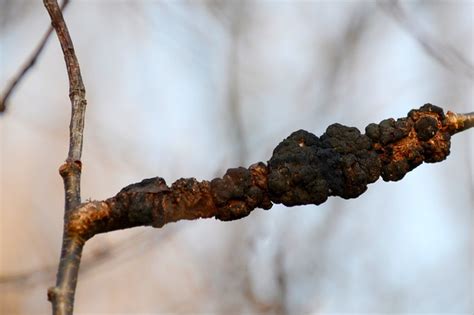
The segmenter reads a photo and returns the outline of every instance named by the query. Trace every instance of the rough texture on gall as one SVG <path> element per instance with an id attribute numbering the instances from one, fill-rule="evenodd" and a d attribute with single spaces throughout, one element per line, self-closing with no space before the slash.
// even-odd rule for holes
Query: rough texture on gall
<path id="1" fill-rule="evenodd" d="M 357 128 L 334 124 L 328 127 L 325 133 L 319 138 L 303 129 L 293 133 L 276 147 L 271 158 L 268 162 L 269 173 L 268 182 L 270 196 L 273 202 L 282 203 L 288 206 L 308 204 L 320 204 L 332 195 L 344 198 L 355 198 L 364 192 L 369 184 L 376 181 L 380 175 L 385 181 L 396 181 L 402 179 L 406 174 L 424 161 L 430 163 L 442 161 L 449 155 L 450 134 L 446 118 L 442 109 L 430 104 L 426 104 L 418 110 L 409 111 L 408 117 L 395 120 L 391 118 L 382 121 L 378 124 L 369 124 L 366 128 L 366 134 L 362 135 Z"/>
<path id="2" fill-rule="evenodd" d="M 96 234 L 134 226 L 149 225 L 160 227 L 168 223 L 184 219 L 188 220 L 213 217 L 225 221 L 238 219 L 247 216 L 255 208 L 270 209 L 273 203 L 282 203 L 288 206 L 323 203 L 330 196 L 339 196 L 343 198 L 355 198 L 367 190 L 367 185 L 376 181 L 380 176 L 387 181 L 398 181 L 408 172 L 424 162 L 432 163 L 444 160 L 449 153 L 451 135 L 474 126 L 474 114 L 461 115 L 449 112 L 445 114 L 442 109 L 430 104 L 426 104 L 419 109 L 410 111 L 406 117 L 398 119 L 386 119 L 377 124 L 370 124 L 365 128 L 366 134 L 361 134 L 357 128 L 334 124 L 328 127 L 325 133 L 319 137 L 303 130 L 296 131 L 278 145 L 267 165 L 261 162 L 252 165 L 248 168 L 241 167 L 228 169 L 224 176 L 210 181 L 198 181 L 193 178 L 180 178 L 169 187 L 161 177 L 150 178 L 124 188 L 117 195 L 102 202 L 90 202 L 82 205 L 71 214 L 68 228 L 69 234 L 78 234 L 84 241 Z"/>
<path id="3" fill-rule="evenodd" d="M 396 181 L 401 179 L 410 171 L 419 165 L 423 162 L 432 163 L 442 161 L 449 155 L 450 139 L 446 117 L 442 109 L 436 106 L 430 104 L 426 104 L 419 109 L 410 111 L 407 118 L 401 118 L 397 120 L 390 119 L 382 121 L 379 125 L 371 124 L 366 128 L 366 134 L 373 140 L 372 149 L 379 154 L 382 164 L 382 169 L 381 176 L 386 181 Z"/>
<path id="4" fill-rule="evenodd" d="M 319 138 L 312 134 L 303 130 L 296 131 L 276 147 L 271 158 L 268 163 L 269 171 L 269 191 L 272 201 L 289 206 L 307 204 L 322 204 L 330 195 L 336 195 L 345 198 L 355 198 L 364 192 L 367 188 L 367 184 L 374 182 L 379 177 L 381 165 L 376 153 L 370 151 L 371 141 L 367 136 L 363 135 L 355 128 L 348 127 L 338 124 L 333 124 L 327 128 L 326 132 Z"/>

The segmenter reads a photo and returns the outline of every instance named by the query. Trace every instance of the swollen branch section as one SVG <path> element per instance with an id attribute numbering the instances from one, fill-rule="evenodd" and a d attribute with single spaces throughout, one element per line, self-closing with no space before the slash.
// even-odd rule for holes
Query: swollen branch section
<path id="1" fill-rule="evenodd" d="M 410 111 L 406 117 L 397 120 L 387 119 L 377 124 L 369 124 L 364 135 L 356 128 L 333 123 L 320 138 L 304 130 L 296 131 L 278 145 L 267 165 L 261 162 L 254 164 L 247 169 L 242 167 L 229 169 L 222 178 L 199 182 L 195 178 L 179 179 L 169 187 L 161 177 L 150 178 L 124 188 L 115 196 L 104 201 L 96 201 L 83 204 L 72 213 L 67 226 L 67 231 L 86 240 L 98 233 L 144 225 L 161 227 L 167 223 L 185 219 L 189 220 L 214 217 L 224 221 L 239 219 L 248 215 L 255 208 L 271 209 L 273 203 L 281 203 L 288 206 L 323 203 L 330 196 L 338 196 L 348 199 L 357 197 L 367 190 L 367 185 L 376 181 L 380 176 L 386 181 L 398 181 L 423 162 L 432 163 L 442 161 L 449 155 L 451 135 L 474 126 L 473 114 L 459 115 L 449 112 L 445 114 L 441 108 L 430 104 L 426 104 L 419 109 Z"/>

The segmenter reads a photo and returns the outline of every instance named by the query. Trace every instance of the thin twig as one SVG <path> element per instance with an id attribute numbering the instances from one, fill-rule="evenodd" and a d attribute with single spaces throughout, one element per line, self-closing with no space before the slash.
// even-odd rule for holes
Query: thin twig
<path id="1" fill-rule="evenodd" d="M 43 0 L 44 4 L 51 18 L 53 28 L 55 29 L 64 55 L 69 81 L 69 96 L 71 101 L 70 142 L 68 155 L 65 163 L 59 169 L 64 182 L 65 196 L 65 211 L 64 222 L 66 227 L 69 221 L 71 211 L 81 203 L 80 190 L 81 160 L 86 103 L 85 96 L 85 88 L 83 83 L 79 65 L 71 38 L 59 6 L 56 0 Z M 85 241 L 80 235 L 71 233 L 65 228 L 63 234 L 63 241 L 59 266 L 57 276 L 56 286 L 48 290 L 48 299 L 52 302 L 53 314 L 61 315 L 72 314 L 77 279 L 83 246 Z"/>
<path id="2" fill-rule="evenodd" d="M 44 49 L 53 30 L 53 26 L 50 26 L 32 53 L 25 62 L 23 66 L 19 69 L 15 76 L 11 79 L 10 83 L 5 90 L 3 94 L 0 98 L 0 113 L 5 112 L 7 107 L 9 97 L 11 96 L 18 85 L 29 71 L 33 68 Z M 64 0 L 61 5 L 61 10 L 64 11 L 68 4 L 70 0 Z"/>
<path id="3" fill-rule="evenodd" d="M 474 127 L 474 112 L 467 113 L 463 114 L 458 114 L 448 111 L 447 116 L 447 120 L 448 118 L 451 128 L 451 134 L 455 134 Z"/>

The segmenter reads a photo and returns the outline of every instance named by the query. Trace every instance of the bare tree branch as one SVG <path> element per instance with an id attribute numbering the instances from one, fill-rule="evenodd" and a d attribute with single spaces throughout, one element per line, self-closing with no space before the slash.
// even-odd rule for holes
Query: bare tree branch
<path id="1" fill-rule="evenodd" d="M 424 162 L 431 163 L 442 161 L 450 154 L 450 136 L 474 126 L 474 113 L 462 115 L 449 112 L 445 114 L 441 108 L 428 104 L 409 112 L 407 116 L 398 120 L 387 119 L 377 124 L 367 125 L 365 135 L 355 128 L 333 123 L 320 138 L 304 130 L 296 131 L 278 145 L 268 163 L 258 162 L 247 169 L 242 167 L 229 169 L 222 178 L 199 182 L 193 178 L 181 178 L 170 186 L 160 177 L 150 178 L 123 188 L 117 195 L 102 201 L 92 201 L 81 204 L 80 188 L 82 147 L 86 104 L 85 91 L 79 65 L 70 36 L 57 0 L 43 0 L 57 34 L 65 59 L 69 81 L 69 94 L 71 102 L 70 142 L 67 160 L 60 168 L 65 190 L 65 207 L 63 241 L 56 285 L 48 290 L 48 297 L 53 307 L 53 314 L 67 315 L 73 312 L 74 298 L 83 247 L 86 241 L 97 234 L 139 226 L 151 226 L 159 228 L 170 222 L 214 217 L 223 221 L 236 220 L 247 216 L 256 208 L 270 209 L 275 202 L 289 206 L 324 203 L 329 196 L 339 196 L 346 199 L 356 198 L 366 191 L 368 185 L 381 177 L 386 181 L 399 181 L 409 172 Z M 286 290 L 285 278 L 281 277 L 282 293 Z"/>
<path id="2" fill-rule="evenodd" d="M 396 181 L 401 179 L 410 171 L 424 162 L 432 163 L 444 160 L 449 154 L 451 135 L 474 126 L 474 114 L 460 115 L 449 112 L 445 115 L 441 108 L 428 104 L 409 112 L 407 117 L 396 120 L 388 119 L 378 124 L 369 124 L 364 135 L 359 130 L 338 124 L 331 125 L 320 138 L 303 130 L 296 131 L 276 147 L 268 163 L 259 162 L 246 169 L 242 167 L 228 170 L 223 178 L 199 182 L 195 178 L 179 179 L 169 187 L 162 178 L 156 177 L 125 187 L 115 196 L 106 200 L 80 204 L 80 190 L 81 158 L 86 101 L 85 90 L 73 45 L 57 2 L 53 0 L 43 0 L 60 41 L 66 63 L 69 78 L 72 109 L 70 129 L 70 146 L 66 162 L 60 169 L 65 189 L 65 220 L 62 249 L 56 285 L 48 291 L 48 296 L 53 305 L 53 314 L 72 314 L 76 284 L 83 246 L 87 240 L 97 234 L 136 226 L 149 225 L 159 228 L 168 223 L 184 219 L 213 218 L 225 221 L 243 218 L 256 208 L 270 209 L 273 203 L 281 203 L 288 206 L 324 203 L 329 196 L 340 196 L 347 199 L 357 197 L 367 190 L 367 185 L 376 181 L 380 176 L 387 181 Z"/>
<path id="3" fill-rule="evenodd" d="M 418 110 L 411 110 L 406 118 L 384 120 L 379 124 L 369 124 L 366 128 L 366 134 L 361 134 L 356 128 L 335 124 L 328 127 L 326 133 L 319 137 L 303 130 L 295 132 L 276 147 L 267 165 L 262 162 L 254 164 L 247 169 L 241 167 L 228 170 L 223 178 L 199 182 L 193 178 L 179 179 L 169 187 L 162 178 L 156 177 L 125 187 L 115 196 L 103 201 L 94 201 L 83 204 L 74 210 L 66 228 L 69 234 L 77 235 L 86 240 L 99 233 L 138 226 L 148 226 L 161 227 L 168 223 L 184 219 L 189 220 L 214 217 L 222 221 L 235 220 L 246 216 L 257 207 L 268 209 L 275 203 L 281 203 L 288 206 L 324 203 L 329 196 L 338 196 L 348 199 L 357 197 L 367 190 L 367 185 L 376 181 L 380 176 L 386 181 L 399 181 L 409 172 L 424 162 L 433 163 L 442 161 L 450 154 L 450 136 L 474 126 L 474 113 L 463 115 L 450 112 L 444 113 L 442 109 L 427 103 Z"/>
<path id="4" fill-rule="evenodd" d="M 71 38 L 58 3 L 54 0 L 43 0 L 44 4 L 50 16 L 52 25 L 56 32 L 64 55 L 69 81 L 69 94 L 71 102 L 70 141 L 68 156 L 65 163 L 59 169 L 64 182 L 65 194 L 65 213 L 64 220 L 66 228 L 70 218 L 71 211 L 80 204 L 81 200 L 80 194 L 81 160 L 86 103 L 85 96 L 85 88 L 83 83 L 79 65 Z M 53 304 L 53 314 L 61 315 L 72 314 L 73 310 L 74 297 L 82 251 L 85 240 L 79 234 L 71 234 L 68 229 L 64 229 L 61 256 L 58 271 L 56 285 L 48 290 L 48 298 Z"/>
<path id="5" fill-rule="evenodd" d="M 0 98 L 0 113 L 2 113 L 6 110 L 9 98 L 11 96 L 18 85 L 29 71 L 33 68 L 44 49 L 53 30 L 53 26 L 50 26 L 42 38 L 37 46 L 33 51 L 24 64 L 13 77 L 5 90 L 3 94 Z M 70 0 L 64 0 L 61 5 L 61 10 L 64 11 L 68 4 Z"/>
<path id="6" fill-rule="evenodd" d="M 247 169 L 241 167 L 228 170 L 223 178 L 199 182 L 195 178 L 179 179 L 169 187 L 162 178 L 156 177 L 125 187 L 115 196 L 103 201 L 93 201 L 82 204 L 68 212 L 64 233 L 65 237 L 58 276 L 57 286 L 49 291 L 55 314 L 72 314 L 74 291 L 82 247 L 85 241 L 97 234 L 139 226 L 161 227 L 170 222 L 214 217 L 223 221 L 235 220 L 245 217 L 256 208 L 270 209 L 273 203 L 281 203 L 288 206 L 324 203 L 329 196 L 339 196 L 348 199 L 357 197 L 367 190 L 367 185 L 376 181 L 380 176 L 386 181 L 399 181 L 409 172 L 424 162 L 433 163 L 442 161 L 450 154 L 450 136 L 474 126 L 474 113 L 462 115 L 449 112 L 445 114 L 441 108 L 430 104 L 426 104 L 417 110 L 411 110 L 405 118 L 384 120 L 378 124 L 369 124 L 366 128 L 366 134 L 361 134 L 358 129 L 337 124 L 330 125 L 320 138 L 304 130 L 295 132 L 277 146 L 267 164 L 261 162 L 254 164 Z"/>

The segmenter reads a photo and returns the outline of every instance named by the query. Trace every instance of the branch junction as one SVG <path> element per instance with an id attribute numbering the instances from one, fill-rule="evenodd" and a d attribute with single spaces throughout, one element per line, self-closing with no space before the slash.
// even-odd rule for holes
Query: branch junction
<path id="1" fill-rule="evenodd" d="M 137 226 L 148 225 L 159 227 L 171 222 L 213 217 L 223 221 L 235 220 L 247 216 L 254 208 L 270 209 L 274 203 L 280 203 L 289 206 L 312 204 L 318 205 L 326 201 L 329 196 L 339 196 L 346 199 L 357 197 L 367 190 L 367 185 L 381 177 L 386 181 L 398 181 L 423 162 L 432 163 L 443 161 L 450 154 L 450 137 L 456 133 L 474 126 L 474 114 L 461 115 L 449 112 L 445 114 L 441 108 L 430 104 L 426 104 L 419 109 L 410 111 L 406 117 L 395 120 L 390 118 L 382 121 L 378 124 L 368 124 L 363 135 L 357 128 L 334 124 L 329 126 L 324 134 L 318 137 L 304 130 L 294 132 L 277 146 L 267 164 L 259 162 L 248 167 L 230 168 L 222 178 L 199 182 L 193 178 L 180 178 L 169 187 L 161 177 L 150 178 L 123 188 L 117 195 L 104 201 L 96 201 L 83 204 L 72 212 L 66 230 L 86 240 L 96 234 Z"/>

